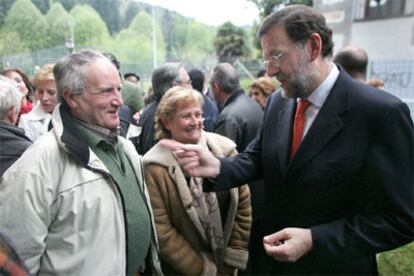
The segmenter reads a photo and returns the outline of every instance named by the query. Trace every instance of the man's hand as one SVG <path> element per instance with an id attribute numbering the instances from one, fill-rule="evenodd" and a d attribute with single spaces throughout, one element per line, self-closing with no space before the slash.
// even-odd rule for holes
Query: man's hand
<path id="1" fill-rule="evenodd" d="M 187 144 L 183 144 L 176 141 L 167 139 L 164 139 L 159 142 L 161 146 L 171 149 L 181 167 L 186 175 L 190 176 L 199 177 L 209 177 L 214 178 L 219 174 L 220 170 L 220 161 L 207 149 L 199 145 Z"/>
<path id="2" fill-rule="evenodd" d="M 295 262 L 311 250 L 313 245 L 312 237 L 310 229 L 294 228 L 287 228 L 268 236 L 264 237 L 263 241 L 264 243 L 264 248 L 267 254 L 268 255 L 279 261 L 286 262 Z"/>

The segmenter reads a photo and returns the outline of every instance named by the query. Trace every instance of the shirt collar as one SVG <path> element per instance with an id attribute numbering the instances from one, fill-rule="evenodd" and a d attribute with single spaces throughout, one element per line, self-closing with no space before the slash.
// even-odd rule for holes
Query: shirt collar
<path id="1" fill-rule="evenodd" d="M 97 146 L 101 141 L 103 141 L 112 145 L 112 146 L 116 146 L 116 145 L 118 141 L 119 129 L 115 131 L 109 130 L 105 128 L 76 119 L 77 124 L 83 129 L 81 131 L 85 133 L 90 144 L 93 147 Z"/>
<path id="2" fill-rule="evenodd" d="M 336 81 L 339 75 L 339 71 L 336 65 L 332 63 L 332 67 L 330 72 L 326 78 L 319 86 L 307 99 L 309 101 L 314 105 L 319 108 L 321 108 L 326 100 Z"/>

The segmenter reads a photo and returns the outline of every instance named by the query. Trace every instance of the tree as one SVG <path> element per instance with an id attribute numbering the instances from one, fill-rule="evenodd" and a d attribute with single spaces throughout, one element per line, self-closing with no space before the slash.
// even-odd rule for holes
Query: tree
<path id="1" fill-rule="evenodd" d="M 49 0 L 31 0 L 34 5 L 39 9 L 42 14 L 46 14 L 50 7 L 50 5 Z"/>
<path id="2" fill-rule="evenodd" d="M 44 17 L 37 8 L 33 4 L 30 0 L 17 0 L 11 7 L 5 19 L 5 23 L 4 28 L 6 32 L 16 32 L 25 43 L 31 50 L 35 50 L 43 48 L 47 43 L 44 39 L 46 36 L 45 29 L 46 31 L 46 22 Z"/>
<path id="3" fill-rule="evenodd" d="M 74 32 L 75 40 L 77 45 L 86 45 L 84 46 L 98 45 L 104 43 L 109 37 L 109 33 L 107 27 L 105 23 L 100 16 L 91 6 L 87 5 L 77 5 L 70 11 L 70 15 L 74 18 L 75 23 L 74 28 Z"/>
<path id="4" fill-rule="evenodd" d="M 237 58 L 249 55 L 249 49 L 247 45 L 247 41 L 245 31 L 241 28 L 237 27 L 230 22 L 226 22 L 220 26 L 219 26 L 216 37 L 214 43 L 214 47 L 217 55 L 220 62 L 226 62 L 233 63 Z"/>
<path id="5" fill-rule="evenodd" d="M 28 47 L 25 43 L 20 37 L 18 33 L 14 32 L 9 32 L 2 30 L 4 31 L 0 31 L 0 37 L 1 37 L 3 41 L 8 42 L 6 43 L 1 43 L 0 46 L 0 56 L 4 56 L 11 55 L 24 52 L 28 52 L 30 51 Z"/>
<path id="6" fill-rule="evenodd" d="M 141 35 L 147 39 L 145 40 L 151 41 L 152 46 L 152 18 L 146 11 L 141 11 L 133 20 L 130 25 L 129 29 L 135 37 Z M 157 60 L 161 62 L 165 61 L 165 44 L 163 35 L 161 29 L 160 24 L 156 24 L 156 28 L 155 32 L 156 34 L 157 56 Z"/>
<path id="7" fill-rule="evenodd" d="M 141 9 L 140 5 L 136 2 L 130 2 L 127 7 L 125 14 L 123 18 L 122 26 L 127 29 L 134 18 L 141 10 Z"/>
<path id="8" fill-rule="evenodd" d="M 49 47 L 52 46 L 63 45 L 70 36 L 71 35 L 70 30 L 70 24 L 74 24 L 74 20 L 64 8 L 61 3 L 55 1 L 50 8 L 45 17 L 48 25 L 47 30 L 47 35 L 48 42 Z"/>
<path id="9" fill-rule="evenodd" d="M 0 3 L 0 28 L 4 25 L 4 21 L 8 11 L 13 3 L 14 3 L 14 0 L 1 0 Z"/>
<path id="10" fill-rule="evenodd" d="M 78 4 L 79 4 L 79 0 L 59 0 L 59 1 L 68 13 L 69 12 L 70 12 L 73 7 Z"/>
<path id="11" fill-rule="evenodd" d="M 87 0 L 87 4 L 91 5 L 100 15 L 102 19 L 106 24 L 109 31 L 112 34 L 116 33 L 120 31 L 121 22 L 120 21 L 120 15 L 119 10 L 120 0 Z"/>

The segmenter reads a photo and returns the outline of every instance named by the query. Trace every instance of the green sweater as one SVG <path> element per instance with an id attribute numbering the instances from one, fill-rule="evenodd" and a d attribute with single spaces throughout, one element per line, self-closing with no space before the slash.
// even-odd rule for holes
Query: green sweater
<path id="1" fill-rule="evenodd" d="M 151 227 L 150 214 L 145 203 L 143 191 L 141 191 L 133 167 L 125 154 L 123 147 L 118 142 L 114 146 L 105 139 L 103 137 L 102 133 L 95 132 L 90 129 L 85 127 L 82 123 L 78 123 L 80 132 L 92 150 L 100 159 L 105 165 L 109 171 L 120 192 L 122 200 L 124 212 L 126 239 L 127 249 L 126 247 L 127 261 L 127 275 L 134 274 L 145 267 L 145 259 L 148 253 L 151 240 Z"/>

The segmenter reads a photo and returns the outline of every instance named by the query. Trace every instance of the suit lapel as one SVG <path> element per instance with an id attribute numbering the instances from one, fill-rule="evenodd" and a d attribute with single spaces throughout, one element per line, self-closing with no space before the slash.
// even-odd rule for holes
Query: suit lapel
<path id="1" fill-rule="evenodd" d="M 276 147 L 278 154 L 279 164 L 281 164 L 283 174 L 285 174 L 287 167 L 289 163 L 289 158 L 291 135 L 291 131 L 286 130 L 291 130 L 292 126 L 293 116 L 294 118 L 295 108 L 296 104 L 294 99 L 292 99 L 287 101 L 283 108 L 279 111 L 278 122 L 276 125 Z"/>
<path id="2" fill-rule="evenodd" d="M 336 133 L 340 131 L 343 126 L 341 115 L 346 111 L 347 97 L 346 89 L 347 85 L 343 83 L 343 79 L 340 75 L 330 94 L 318 114 L 298 150 L 294 158 L 290 163 L 288 169 L 288 176 L 294 173 L 318 154 L 330 140 L 334 137 Z"/>

